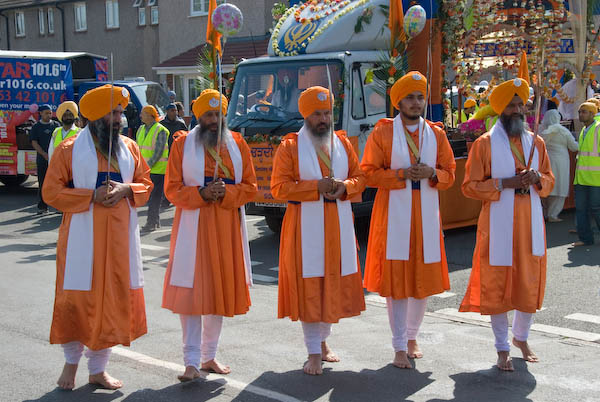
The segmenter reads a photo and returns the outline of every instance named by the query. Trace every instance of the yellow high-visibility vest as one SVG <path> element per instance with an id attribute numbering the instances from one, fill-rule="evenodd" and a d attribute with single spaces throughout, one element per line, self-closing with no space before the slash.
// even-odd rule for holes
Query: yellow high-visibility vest
<path id="1" fill-rule="evenodd" d="M 68 138 L 72 137 L 78 134 L 80 130 L 80 128 L 74 125 L 73 125 L 71 129 L 66 133 L 66 137 L 63 133 L 63 128 L 62 126 L 57 128 L 53 131 L 51 144 L 52 143 L 54 149 L 64 140 Z"/>
<path id="2" fill-rule="evenodd" d="M 136 141 L 140 149 L 142 157 L 147 161 L 154 155 L 154 151 L 158 134 L 160 131 L 164 131 L 166 135 L 166 139 L 161 157 L 151 168 L 150 174 L 165 174 L 168 161 L 168 139 L 170 132 L 163 126 L 157 122 L 146 132 L 146 127 L 143 123 L 139 128 L 136 135 Z"/>
<path id="3" fill-rule="evenodd" d="M 574 184 L 593 186 L 600 186 L 600 156 L 599 141 L 600 121 L 595 120 L 591 127 L 587 131 L 584 137 L 585 128 L 582 128 L 579 137 L 579 152 L 577 157 L 577 161 L 574 182 Z"/>

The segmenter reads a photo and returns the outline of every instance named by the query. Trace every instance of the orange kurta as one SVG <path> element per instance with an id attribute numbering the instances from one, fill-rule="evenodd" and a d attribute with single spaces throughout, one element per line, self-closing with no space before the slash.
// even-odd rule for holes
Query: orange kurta
<path id="1" fill-rule="evenodd" d="M 358 315 L 365 310 L 364 296 L 361 284 L 360 264 L 357 273 L 341 277 L 341 254 L 339 222 L 336 203 L 324 202 L 325 266 L 324 277 L 302 278 L 301 209 L 301 204 L 288 203 L 282 226 L 280 240 L 278 318 L 290 317 L 293 321 L 337 323 L 339 319 Z M 271 192 L 276 199 L 299 202 L 319 200 L 320 195 L 317 188 L 317 180 L 301 180 L 299 171 L 297 134 L 289 134 L 280 145 L 275 156 L 271 181 Z M 362 193 L 366 184 L 366 180 L 359 166 L 359 162 L 350 142 L 343 132 L 337 132 L 348 156 L 348 178 L 344 181 L 347 193 L 342 200 L 350 199 Z M 329 175 L 329 168 L 318 158 L 323 177 Z"/>
<path id="2" fill-rule="evenodd" d="M 93 190 L 70 188 L 68 183 L 73 180 L 72 169 L 72 151 L 76 136 L 62 142 L 55 150 L 47 173 L 42 192 L 45 202 L 64 213 L 59 231 L 57 246 L 57 274 L 54 310 L 50 336 L 50 343 L 62 344 L 78 340 L 91 349 L 98 350 L 120 344 L 127 345 L 147 332 L 143 289 L 130 289 L 129 250 L 129 207 L 125 198 L 109 209 L 95 202 L 93 212 L 94 238 L 92 286 L 90 291 L 63 290 L 67 243 L 72 214 L 87 211 L 92 201 Z M 150 169 L 142 157 L 135 142 L 122 136 L 135 161 L 135 168 L 131 185 L 134 196 L 130 199 L 133 207 L 141 207 L 146 203 L 153 187 L 149 174 Z M 106 172 L 108 161 L 98 152 L 98 172 Z"/>
<path id="3" fill-rule="evenodd" d="M 546 255 L 540 257 L 532 255 L 531 212 L 530 196 L 515 194 L 514 207 L 513 252 L 513 267 L 491 266 L 489 260 L 490 208 L 491 203 L 500 199 L 500 193 L 494 186 L 494 181 L 491 177 L 491 147 L 490 134 L 486 133 L 474 142 L 469 154 L 462 190 L 465 196 L 483 201 L 482 207 L 478 222 L 476 244 L 468 289 L 460 307 L 460 311 L 480 312 L 482 314 L 497 314 L 516 309 L 524 312 L 533 313 L 542 306 L 544 295 L 546 276 Z M 554 180 L 544 142 L 541 138 L 536 138 L 536 145 L 539 156 L 540 188 L 538 192 L 540 197 L 547 197 L 553 188 Z M 517 172 L 526 169 L 524 165 L 513 156 Z M 520 137 L 516 138 L 508 137 L 523 152 Z"/>
<path id="4" fill-rule="evenodd" d="M 386 259 L 388 212 L 390 190 L 404 189 L 406 185 L 406 180 L 399 180 L 397 170 L 390 169 L 393 137 L 393 119 L 382 119 L 375 127 L 367 142 L 361 165 L 368 178 L 367 186 L 378 188 L 372 212 L 365 270 L 364 286 L 368 291 L 377 292 L 382 296 L 397 299 L 410 297 L 421 298 L 440 293 L 450 288 L 443 236 L 440 230 L 440 241 L 441 261 L 437 263 L 425 264 L 423 254 L 423 240 L 420 190 L 412 190 L 412 210 L 410 244 L 410 252 L 408 261 Z M 456 165 L 453 152 L 444 132 L 440 127 L 428 121 L 436 136 L 437 144 L 436 181 L 429 181 L 430 185 L 441 191 L 450 188 L 454 182 Z M 410 134 L 418 148 L 419 145 L 418 129 Z M 413 165 L 416 161 L 414 156 L 409 152 Z"/>
<path id="5" fill-rule="evenodd" d="M 205 202 L 198 191 L 198 186 L 184 186 L 182 168 L 184 148 L 187 134 L 179 136 L 172 145 L 165 177 L 165 195 L 177 207 L 171 235 L 170 258 L 165 276 L 162 307 L 170 310 L 177 314 L 202 315 L 214 314 L 228 317 L 246 313 L 251 303 L 245 274 L 244 257 L 240 232 L 240 207 L 252 200 L 257 192 L 257 182 L 249 148 L 239 133 L 232 133 L 241 153 L 243 166 L 242 181 L 238 184 L 226 184 L 226 193 L 223 199 L 216 202 Z M 195 270 L 193 288 L 187 288 L 170 285 L 172 266 L 182 209 L 196 209 L 200 209 L 199 215 Z M 205 177 L 212 179 L 216 163 L 205 147 Z M 234 172 L 233 163 L 225 144 L 222 145 L 220 154 L 225 165 L 233 177 Z M 225 179 L 223 171 L 219 168 L 219 177 Z"/>

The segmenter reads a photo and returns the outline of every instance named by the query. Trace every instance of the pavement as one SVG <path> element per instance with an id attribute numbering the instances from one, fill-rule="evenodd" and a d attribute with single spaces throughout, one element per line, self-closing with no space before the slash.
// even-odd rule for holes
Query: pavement
<path id="1" fill-rule="evenodd" d="M 600 246 L 571 250 L 567 246 L 574 239 L 566 232 L 572 222 L 572 213 L 566 213 L 564 222 L 548 226 L 548 285 L 543 310 L 537 314 L 529 342 L 542 361 L 534 364 L 525 362 L 516 350 L 512 351 L 515 372 L 501 372 L 494 367 L 496 356 L 488 320 L 478 315 L 455 312 L 466 287 L 474 244 L 475 228 L 446 231 L 446 247 L 450 264 L 451 291 L 430 299 L 419 340 L 426 357 L 414 361 L 415 370 L 401 370 L 392 366 L 393 351 L 385 306 L 379 295 L 366 294 L 367 310 L 358 317 L 346 319 L 335 325 L 328 343 L 343 361 L 339 363 L 324 363 L 324 375 L 317 377 L 304 375 L 301 369 L 306 357 L 300 323 L 276 319 L 277 301 L 277 236 L 270 232 L 261 216 L 248 216 L 255 285 L 251 290 L 252 306 L 248 315 L 225 319 L 217 358 L 232 367 L 232 374 L 225 376 L 211 374 L 190 383 L 180 384 L 175 377 L 183 371 L 179 317 L 160 307 L 173 207 L 162 214 L 163 229 L 142 237 L 145 266 L 145 288 L 148 334 L 135 341 L 130 348 L 115 346 L 108 368 L 109 373 L 124 381 L 124 387 L 116 391 L 102 390 L 87 384 L 87 370 L 83 358 L 76 381 L 76 389 L 71 392 L 57 390 L 55 383 L 64 362 L 61 347 L 48 344 L 55 285 L 55 247 L 60 214 L 35 216 L 35 184 L 29 182 L 17 191 L 0 186 L 0 316 L 0 362 L 3 374 L 0 384 L 0 401 L 326 401 L 600 401 L 600 319 L 598 315 Z M 145 222 L 145 209 L 140 209 L 141 223 Z M 360 253 L 363 260 L 366 248 L 363 240 Z"/>

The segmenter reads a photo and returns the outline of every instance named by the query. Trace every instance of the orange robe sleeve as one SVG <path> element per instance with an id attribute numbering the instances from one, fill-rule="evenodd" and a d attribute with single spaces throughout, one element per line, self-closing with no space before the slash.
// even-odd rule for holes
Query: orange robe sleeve
<path id="1" fill-rule="evenodd" d="M 204 201 L 199 192 L 197 186 L 185 186 L 183 182 L 183 173 L 182 166 L 184 145 L 187 137 L 187 133 L 178 137 L 172 145 L 169 156 L 168 163 L 165 175 L 165 194 L 168 200 L 178 207 L 186 209 L 195 209 L 210 206 L 211 203 Z"/>
<path id="2" fill-rule="evenodd" d="M 135 160 L 135 166 L 133 178 L 130 184 L 133 193 L 132 200 L 135 208 L 140 207 L 146 204 L 149 199 L 151 192 L 153 188 L 153 184 L 150 178 L 150 168 L 142 156 L 136 143 L 131 141 L 128 146 Z"/>
<path id="3" fill-rule="evenodd" d="M 42 190 L 42 196 L 45 202 L 58 210 L 63 212 L 74 213 L 84 212 L 88 210 L 92 201 L 94 190 L 71 188 L 68 186 L 72 179 L 72 147 L 66 147 L 66 141 L 64 141 L 55 149 L 47 171 Z M 68 141 L 69 144 L 74 141 Z"/>
<path id="4" fill-rule="evenodd" d="M 237 184 L 226 184 L 226 192 L 224 197 L 221 201 L 221 207 L 227 209 L 236 209 L 253 200 L 258 191 L 256 175 L 255 172 L 249 147 L 242 137 L 236 133 L 235 136 L 236 142 L 240 148 L 240 152 L 242 157 L 243 171 L 242 181 Z"/>
<path id="5" fill-rule="evenodd" d="M 293 139 L 286 139 L 279 146 L 276 153 L 273 164 L 273 171 L 270 184 L 271 192 L 275 199 L 294 201 L 315 201 L 319 200 L 319 194 L 317 186 L 318 180 L 300 180 L 298 175 L 295 171 L 297 164 L 297 142 Z"/>
<path id="6" fill-rule="evenodd" d="M 394 170 L 390 168 L 391 162 L 391 153 L 393 133 L 392 119 L 386 119 L 378 123 L 367 140 L 361 164 L 361 168 L 365 172 L 368 186 L 392 190 L 405 188 L 406 186 L 402 170 Z"/>
<path id="7" fill-rule="evenodd" d="M 446 190 L 454 184 L 455 176 L 456 164 L 453 151 L 448 140 L 445 132 L 440 128 L 436 126 L 430 126 L 436 135 L 437 143 L 436 180 L 430 180 L 430 185 L 437 188 L 439 190 Z"/>
<path id="8" fill-rule="evenodd" d="M 536 137 L 536 145 L 538 152 L 539 158 L 539 162 L 538 171 L 540 174 L 540 181 L 538 185 L 538 193 L 540 197 L 544 198 L 549 196 L 552 191 L 555 183 L 555 178 L 552 172 L 549 157 L 545 146 L 545 142 L 540 137 Z"/>
<path id="9" fill-rule="evenodd" d="M 361 170 L 357 155 L 349 139 L 345 136 L 339 136 L 346 150 L 348 157 L 348 176 L 346 180 L 343 181 L 346 188 L 346 193 L 341 197 L 341 201 L 350 200 L 359 195 L 364 191 L 367 181 L 365 173 Z"/>
<path id="10" fill-rule="evenodd" d="M 498 201 L 500 198 L 500 193 L 494 185 L 494 179 L 491 178 L 491 145 L 489 133 L 483 135 L 474 142 L 468 156 L 467 162 L 465 168 L 465 175 L 462 186 L 463 194 L 467 197 L 483 201 Z"/>

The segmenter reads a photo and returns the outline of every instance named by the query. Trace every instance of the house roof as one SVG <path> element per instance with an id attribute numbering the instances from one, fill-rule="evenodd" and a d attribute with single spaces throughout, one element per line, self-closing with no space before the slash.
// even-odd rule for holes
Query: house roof
<path id="1" fill-rule="evenodd" d="M 222 61 L 223 65 L 230 64 L 234 64 L 234 62 L 239 62 L 242 58 L 248 59 L 266 55 L 269 37 L 264 37 L 255 38 L 233 38 L 228 41 L 225 46 Z M 171 67 L 185 67 L 196 66 L 198 63 L 198 56 L 207 45 L 205 43 L 188 50 L 163 62 L 156 67 L 160 68 Z"/>

